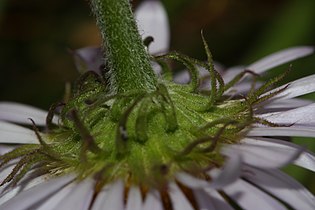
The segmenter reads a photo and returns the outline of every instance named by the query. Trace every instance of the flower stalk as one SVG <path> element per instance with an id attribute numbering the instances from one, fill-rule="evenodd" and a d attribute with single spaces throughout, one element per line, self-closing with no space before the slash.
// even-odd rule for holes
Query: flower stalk
<path id="1" fill-rule="evenodd" d="M 150 60 L 144 45 L 137 29 L 136 23 L 131 10 L 129 0 L 91 0 L 91 8 L 95 15 L 98 26 L 100 30 L 103 42 L 103 48 L 105 60 L 109 67 L 109 72 L 105 75 L 109 77 L 110 87 L 110 91 L 114 93 L 123 93 L 132 90 L 143 90 L 150 92 L 154 90 L 156 85 L 156 77 L 150 64 Z"/>

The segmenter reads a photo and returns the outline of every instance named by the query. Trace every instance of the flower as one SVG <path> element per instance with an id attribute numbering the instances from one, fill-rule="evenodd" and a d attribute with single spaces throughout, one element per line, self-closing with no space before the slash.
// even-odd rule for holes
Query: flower
<path id="1" fill-rule="evenodd" d="M 102 209 L 121 210 L 154 209 L 159 210 L 228 209 L 300 209 L 311 210 L 315 208 L 314 196 L 303 186 L 281 171 L 280 168 L 291 163 L 315 172 L 315 155 L 305 149 L 292 143 L 276 138 L 278 136 L 296 136 L 315 137 L 314 125 L 315 119 L 313 101 L 296 98 L 315 91 L 315 74 L 269 90 L 286 74 L 278 76 L 264 84 L 255 83 L 249 76 L 255 76 L 280 65 L 311 54 L 314 49 L 306 46 L 287 49 L 266 57 L 248 66 L 222 72 L 222 78 L 213 68 L 211 55 L 204 40 L 209 63 L 206 63 L 175 53 L 154 57 L 164 70 L 163 59 L 172 58 L 185 64 L 189 70 L 173 77 L 179 83 L 191 83 L 180 85 L 161 77 L 161 83 L 155 92 L 136 94 L 132 92 L 121 95 L 108 94 L 100 67 L 104 64 L 96 58 L 100 53 L 96 47 L 74 52 L 77 64 L 82 74 L 71 99 L 60 104 L 54 104 L 48 112 L 29 106 L 10 102 L 0 102 L 0 161 L 2 186 L 0 190 L 0 209 L 37 209 L 87 209 L 98 210 Z M 155 14 L 147 9 L 164 11 L 159 1 L 147 1 L 142 6 L 148 15 Z M 161 18 L 163 27 L 167 26 L 165 18 Z M 60 106 L 61 110 L 56 116 L 55 111 Z M 33 126 L 33 130 L 21 125 Z M 239 94 L 246 92 L 244 98 Z M 37 126 L 45 128 L 40 131 Z M 95 74 L 86 70 L 94 70 Z"/>

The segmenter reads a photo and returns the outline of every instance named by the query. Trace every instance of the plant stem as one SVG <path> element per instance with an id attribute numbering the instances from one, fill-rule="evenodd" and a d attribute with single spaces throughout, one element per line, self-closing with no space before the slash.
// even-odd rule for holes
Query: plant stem
<path id="1" fill-rule="evenodd" d="M 97 24 L 100 30 L 103 42 L 104 54 L 105 60 L 110 68 L 108 75 L 110 83 L 110 90 L 115 93 L 121 93 L 132 90 L 140 90 L 151 91 L 155 89 L 156 83 L 156 77 L 150 64 L 149 56 L 142 42 L 141 36 L 139 35 L 129 1 L 130 0 L 91 0 L 91 7 L 96 17 Z"/>

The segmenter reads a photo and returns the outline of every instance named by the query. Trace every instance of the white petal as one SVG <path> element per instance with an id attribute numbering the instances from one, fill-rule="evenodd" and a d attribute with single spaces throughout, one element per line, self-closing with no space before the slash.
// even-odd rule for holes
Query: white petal
<path id="1" fill-rule="evenodd" d="M 9 175 L 13 168 L 14 168 L 15 164 L 8 164 L 10 165 L 3 166 L 0 171 L 0 183 Z"/>
<path id="2" fill-rule="evenodd" d="M 279 87 L 273 90 L 269 91 L 262 95 L 263 96 L 267 95 L 278 90 L 282 89 L 288 85 L 289 85 L 287 88 L 272 98 L 271 100 L 279 99 L 280 100 L 284 99 L 288 99 L 304 95 L 315 91 L 315 75 L 309 75 L 311 76 L 304 77 L 300 79 L 294 81 Z"/>
<path id="3" fill-rule="evenodd" d="M 73 176 L 62 176 L 57 178 L 49 180 L 46 182 L 38 185 L 28 190 L 22 192 L 16 196 L 6 202 L 0 206 L 0 209 L 5 210 L 25 210 L 34 205 L 38 202 L 40 202 L 46 199 L 50 196 L 58 191 L 66 185 L 71 181 L 73 180 Z"/>
<path id="4" fill-rule="evenodd" d="M 299 158 L 294 161 L 294 164 L 307 169 L 312 171 L 315 172 L 315 154 L 309 151 L 304 151 L 299 157 Z"/>
<path id="5" fill-rule="evenodd" d="M 197 189 L 211 188 L 215 189 L 219 189 L 234 182 L 240 176 L 241 170 L 241 165 L 242 161 L 241 156 L 237 151 L 229 152 L 232 150 L 224 149 L 223 149 L 222 153 L 228 156 L 229 156 L 222 170 L 216 169 L 212 169 L 211 171 L 207 172 L 211 177 L 212 178 L 211 182 L 197 178 L 187 173 L 183 172 L 176 174 L 176 177 L 178 181 L 179 181 L 190 188 Z"/>
<path id="6" fill-rule="evenodd" d="M 295 98 L 291 98 L 293 99 L 275 100 L 270 101 L 266 104 L 265 104 L 257 110 L 260 113 L 268 113 L 279 111 L 285 111 L 289 109 L 299 108 L 300 107 L 309 105 L 313 103 L 314 102 L 310 100 Z M 257 113 L 256 110 L 255 112 Z"/>
<path id="7" fill-rule="evenodd" d="M 19 184 L 14 187 L 8 183 L 3 186 L 2 186 L 1 190 L 0 201 L 0 205 L 4 203 L 12 198 L 18 194 L 22 192 L 32 188 L 42 183 L 47 181 L 48 176 L 46 175 L 38 175 L 38 173 L 36 177 L 34 177 L 32 171 L 30 171 L 23 177 Z M 12 170 L 15 165 L 16 164 L 13 164 L 8 166 L 8 168 L 12 169 L 9 171 L 5 171 L 10 173 Z"/>
<path id="8" fill-rule="evenodd" d="M 199 188 L 210 187 L 210 183 L 206 181 L 195 177 L 184 172 L 179 172 L 181 173 L 176 174 L 176 179 L 182 183 L 186 186 L 190 188 L 198 189 Z"/>
<path id="9" fill-rule="evenodd" d="M 129 191 L 128 195 L 128 199 L 126 207 L 126 210 L 141 210 L 142 208 L 142 202 L 141 193 L 139 187 L 136 187 L 132 186 Z"/>
<path id="10" fill-rule="evenodd" d="M 200 209 L 215 210 L 216 210 L 212 201 L 211 197 L 201 189 L 195 189 L 194 191 L 193 189 L 194 195 L 194 196 L 198 205 L 199 210 Z"/>
<path id="11" fill-rule="evenodd" d="M 210 74 L 208 70 L 202 67 L 198 66 L 197 67 L 199 75 L 199 78 L 203 80 L 203 83 L 202 83 L 200 88 L 205 89 L 210 89 Z M 182 84 L 186 84 L 190 82 L 191 81 L 189 71 L 187 69 L 180 71 L 181 72 L 175 74 L 173 79 L 175 83 Z M 218 72 L 222 71 L 222 65 L 216 62 L 214 62 L 214 67 Z"/>
<path id="12" fill-rule="evenodd" d="M 268 70 L 280 65 L 297 59 L 311 54 L 315 51 L 313 47 L 305 46 L 301 46 L 299 47 L 294 47 L 283 50 L 272 54 L 265 57 L 246 67 L 246 69 L 253 71 L 258 74 L 262 73 Z"/>
<path id="13" fill-rule="evenodd" d="M 46 125 L 46 121 L 47 111 L 42 110 L 38 108 L 31 106 L 17 103 L 13 102 L 0 102 L 0 120 L 8 121 L 16 123 L 29 124 L 32 122 L 28 119 L 30 118 L 34 120 L 36 124 L 37 125 L 41 126 L 45 126 Z M 58 123 L 56 119 L 54 119 L 54 123 Z"/>
<path id="14" fill-rule="evenodd" d="M 265 146 L 277 148 L 280 148 L 284 150 L 287 150 L 288 153 L 292 153 L 292 151 L 300 150 L 301 148 L 300 146 L 296 145 L 296 144 L 281 140 L 268 138 L 256 138 L 254 139 L 246 138 L 241 141 L 244 142 L 252 144 L 259 146 Z M 311 170 L 315 172 L 315 154 L 309 151 L 303 150 L 303 151 L 299 157 L 294 161 L 294 164 L 307 169 Z"/>
<path id="15" fill-rule="evenodd" d="M 249 132 L 248 131 L 247 136 L 291 136 L 310 137 L 315 137 L 315 131 L 314 127 L 310 127 L 302 126 L 304 127 L 299 127 L 292 125 L 294 126 L 286 127 L 257 127 L 251 128 Z"/>
<path id="16" fill-rule="evenodd" d="M 198 208 L 201 209 L 216 209 L 212 201 L 211 197 L 207 194 L 201 189 L 195 189 L 193 190 L 194 196 L 198 205 Z"/>
<path id="17" fill-rule="evenodd" d="M 224 149 L 231 153 L 236 152 L 241 153 L 242 155 L 243 162 L 250 165 L 261 168 L 279 168 L 284 166 L 294 161 L 302 153 L 302 148 L 291 148 L 289 151 L 287 148 L 279 147 L 275 147 L 269 144 L 263 144 L 263 142 L 252 142 L 256 140 L 246 138 L 242 140 L 242 144 L 236 145 L 227 145 Z"/>
<path id="18" fill-rule="evenodd" d="M 13 124 L 1 121 L 0 122 L 0 143 L 6 143 L 25 144 L 38 144 L 39 142 L 35 134 L 35 132 L 29 129 Z"/>
<path id="19" fill-rule="evenodd" d="M 187 70 L 183 70 L 185 71 L 182 71 L 174 75 L 174 82 L 180 84 L 186 84 L 190 82 L 190 75 L 188 71 Z"/>
<path id="20" fill-rule="evenodd" d="M 221 153 L 227 156 L 228 156 L 228 158 L 222 170 L 211 170 L 208 174 L 212 177 L 211 186 L 212 188 L 219 189 L 223 187 L 232 183 L 238 179 L 241 173 L 242 165 L 242 159 L 241 155 L 237 152 L 230 153 L 230 151 L 226 150 L 223 146 Z"/>
<path id="21" fill-rule="evenodd" d="M 124 208 L 124 185 L 122 180 L 119 180 L 111 184 L 106 185 L 97 196 L 95 201 L 92 207 L 92 210 L 103 210 L 105 206 L 109 209 L 112 210 L 123 210 Z"/>
<path id="22" fill-rule="evenodd" d="M 174 75 L 174 82 L 180 84 L 186 84 L 190 82 L 191 81 L 189 72 L 188 70 L 184 70 Z M 198 67 L 199 73 L 198 71 L 199 75 L 199 78 L 206 77 L 210 76 L 209 71 L 202 67 Z"/>
<path id="23" fill-rule="evenodd" d="M 258 115 L 256 115 L 257 117 L 262 118 L 274 123 L 281 124 L 289 125 L 293 124 L 296 126 L 303 126 L 301 125 L 310 126 L 315 126 L 315 103 L 302 107 L 297 108 L 286 111 L 280 112 L 269 113 Z"/>
<path id="24" fill-rule="evenodd" d="M 315 50 L 313 49 L 315 48 L 306 46 L 302 47 L 294 47 L 290 48 L 274 53 L 263 58 L 246 67 L 244 66 L 237 66 L 227 69 L 223 75 L 222 76 L 225 82 L 226 83 L 230 81 L 238 74 L 245 70 L 250 70 L 258 74 L 260 74 L 268 70 L 280 65 L 311 54 Z M 243 79 L 249 76 L 249 74 L 245 74 L 245 76 L 241 79 Z"/>
<path id="25" fill-rule="evenodd" d="M 82 74 L 88 71 L 93 71 L 99 74 L 101 74 L 101 67 L 104 62 L 103 57 L 103 53 L 101 47 L 86 47 L 73 51 L 73 53 L 74 59 L 77 70 Z"/>
<path id="26" fill-rule="evenodd" d="M 236 66 L 229 68 L 225 70 L 225 71 L 222 75 L 222 77 L 225 83 L 227 83 L 231 81 L 231 80 L 235 78 L 235 76 L 236 76 L 245 70 L 247 68 L 244 66 Z"/>
<path id="27" fill-rule="evenodd" d="M 315 198 L 306 188 L 289 176 L 278 170 L 263 170 L 256 168 L 252 168 L 248 167 L 246 170 L 250 172 L 245 176 L 251 183 L 259 186 L 268 192 L 282 200 L 292 206 L 294 209 L 313 210 L 315 209 Z"/>
<path id="28" fill-rule="evenodd" d="M 159 64 L 153 61 L 151 61 L 151 66 L 153 70 L 159 79 L 160 78 L 161 78 L 162 73 L 163 75 L 163 70 Z"/>
<path id="29" fill-rule="evenodd" d="M 239 180 L 230 185 L 223 189 L 225 193 L 226 193 L 237 203 L 243 208 L 245 209 L 266 210 L 284 210 L 288 209 L 286 208 L 279 202 L 267 194 L 260 190 L 252 186 L 246 182 L 240 179 Z"/>
<path id="30" fill-rule="evenodd" d="M 245 81 L 241 83 L 235 85 L 229 89 L 223 94 L 229 95 L 238 94 L 238 95 L 242 94 L 246 94 L 251 90 L 252 86 L 252 81 Z M 258 82 L 255 83 L 255 89 L 256 89 L 262 86 L 263 84 L 263 83 L 258 81 Z"/>
<path id="31" fill-rule="evenodd" d="M 53 210 L 62 200 L 68 196 L 75 186 L 75 185 L 76 184 L 72 183 L 62 189 L 58 192 L 53 195 L 47 200 L 42 204 L 41 202 L 36 209 L 37 210 Z"/>
<path id="32" fill-rule="evenodd" d="M 194 210 L 194 209 L 189 201 L 185 196 L 178 186 L 174 183 L 170 183 L 169 186 L 169 192 L 170 198 L 172 202 L 173 209 L 176 210 Z"/>
<path id="33" fill-rule="evenodd" d="M 1 168 L 0 173 L 0 183 L 10 174 L 15 166 L 15 164 L 9 164 Z M 2 198 L 2 194 L 4 190 L 5 191 L 7 186 L 6 184 L 2 186 L 0 186 L 0 205 L 2 200 L 2 204 L 4 202 Z"/>
<path id="34" fill-rule="evenodd" d="M 75 187 L 71 190 L 70 194 L 61 201 L 54 209 L 55 210 L 65 209 L 86 210 L 89 208 L 92 197 L 94 192 L 94 188 L 95 182 L 91 179 L 86 179 L 79 183 L 77 183 Z"/>
<path id="35" fill-rule="evenodd" d="M 154 39 L 153 43 L 150 44 L 149 49 L 150 54 L 163 53 L 168 52 L 170 40 L 170 31 L 169 27 L 167 14 L 161 2 L 159 1 L 145 1 L 139 5 L 135 12 L 135 17 L 137 21 L 140 33 L 144 39 L 148 36 L 152 36 Z"/>
<path id="36" fill-rule="evenodd" d="M 16 146 L 1 144 L 0 144 L 0 155 L 2 155 L 15 149 L 16 148 L 18 147 Z"/>
<path id="37" fill-rule="evenodd" d="M 155 191 L 150 191 L 146 196 L 146 198 L 144 202 L 143 209 L 144 210 L 162 210 L 164 209 L 162 203 L 159 192 L 154 190 Z"/>
<path id="38" fill-rule="evenodd" d="M 203 206 L 214 206 L 214 208 L 207 208 L 210 210 L 214 209 L 215 210 L 231 210 L 235 209 L 231 207 L 222 197 L 218 192 L 209 188 L 202 190 L 195 190 L 194 192 L 196 196 L 203 196 L 199 198 L 196 197 L 196 202 L 197 200 L 198 205 Z M 207 209 L 206 207 L 205 209 Z"/>

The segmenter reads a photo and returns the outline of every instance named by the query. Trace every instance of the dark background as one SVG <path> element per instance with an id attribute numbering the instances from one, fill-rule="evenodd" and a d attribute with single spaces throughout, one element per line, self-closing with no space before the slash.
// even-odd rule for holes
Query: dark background
<path id="1" fill-rule="evenodd" d="M 16 101 L 29 104 L 46 109 L 54 102 L 60 100 L 63 95 L 65 83 L 72 81 L 78 76 L 68 49 L 75 49 L 90 45 L 99 45 L 100 38 L 87 0 L 0 0 L 0 100 Z M 200 33 L 202 28 L 215 60 L 227 66 L 242 64 L 248 64 L 265 55 L 281 49 L 297 45 L 315 45 L 315 0 L 180 0 L 167 0 L 163 1 L 169 16 L 172 34 L 171 43 L 171 49 L 180 51 L 188 55 L 201 59 L 205 59 Z M 293 71 L 286 80 L 290 80 L 315 73 L 315 55 L 293 62 Z M 315 193 L 315 187 L 314 174 L 291 166 L 288 171 L 299 179 Z M 311 146 L 315 150 L 314 139 L 295 138 L 300 144 Z M 286 69 L 289 65 L 285 65 L 267 74 L 266 79 Z M 133 0 L 134 7 L 139 4 L 140 0 Z M 307 96 L 314 99 L 313 95 Z"/>

